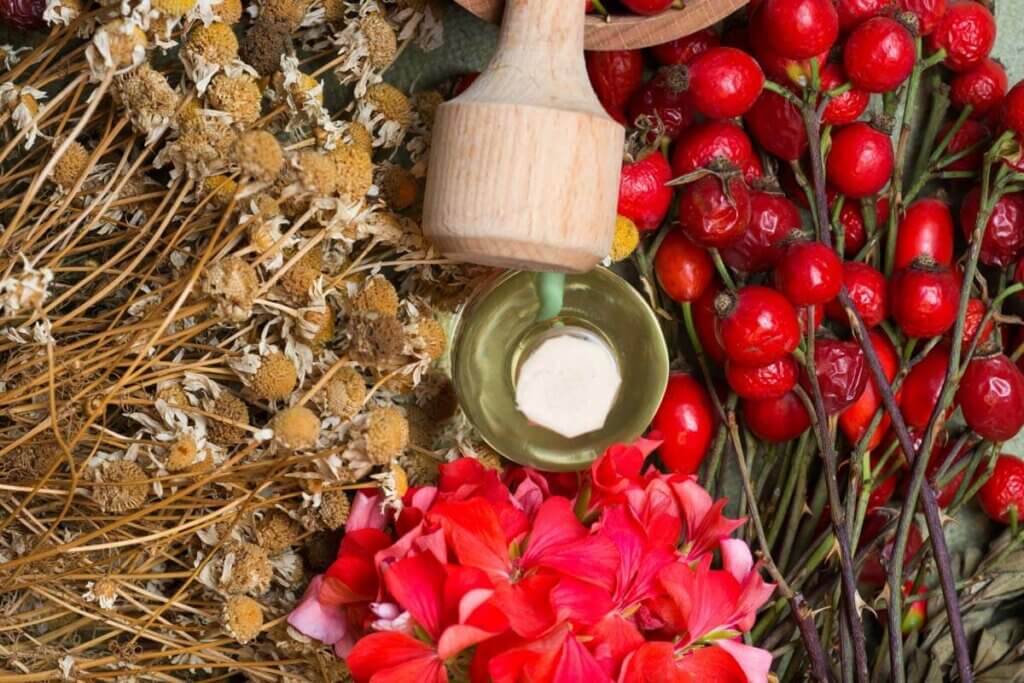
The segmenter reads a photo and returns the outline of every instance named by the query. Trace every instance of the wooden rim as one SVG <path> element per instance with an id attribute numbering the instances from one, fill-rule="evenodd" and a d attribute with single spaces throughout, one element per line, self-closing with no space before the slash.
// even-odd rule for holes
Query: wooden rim
<path id="1" fill-rule="evenodd" d="M 750 0 L 690 0 L 683 9 L 672 9 L 656 16 L 616 15 L 607 19 L 591 15 L 586 18 L 585 48 L 589 50 L 605 50 L 638 49 L 660 44 L 691 34 L 716 23 L 747 4 Z M 493 23 L 499 23 L 505 0 L 454 0 L 460 5 L 479 17 Z M 551 0 L 572 2 L 576 0 Z"/>

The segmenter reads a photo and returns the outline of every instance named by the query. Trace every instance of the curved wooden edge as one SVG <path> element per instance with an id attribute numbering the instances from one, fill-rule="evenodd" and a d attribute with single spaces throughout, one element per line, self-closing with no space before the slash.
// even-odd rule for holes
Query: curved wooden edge
<path id="1" fill-rule="evenodd" d="M 607 19 L 591 15 L 586 18 L 585 48 L 589 50 L 612 50 L 645 48 L 667 42 L 693 33 L 716 23 L 749 3 L 749 0 L 693 0 L 681 9 L 673 9 L 652 17 L 629 15 L 618 15 Z M 500 22 L 504 4 L 503 0 L 454 0 L 460 5 L 484 20 L 494 23 Z M 575 0 L 550 0 L 562 2 Z"/>

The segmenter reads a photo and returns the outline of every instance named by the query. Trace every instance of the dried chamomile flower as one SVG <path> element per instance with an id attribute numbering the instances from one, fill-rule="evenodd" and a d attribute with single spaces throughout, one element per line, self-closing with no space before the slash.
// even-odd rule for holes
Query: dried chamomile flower
<path id="1" fill-rule="evenodd" d="M 332 159 L 326 155 L 312 150 L 302 150 L 294 159 L 294 165 L 297 171 L 298 180 L 304 190 L 318 196 L 327 196 L 333 194 L 338 189 L 338 174 Z"/>
<path id="2" fill-rule="evenodd" d="M 488 445 L 480 443 L 474 446 L 474 456 L 485 468 L 501 472 L 504 470 L 505 462 L 504 458 L 492 448 Z"/>
<path id="3" fill-rule="evenodd" d="M 72 141 L 54 167 L 51 178 L 55 184 L 65 191 L 70 191 L 80 179 L 84 177 L 89 163 L 90 153 L 85 147 L 76 141 Z M 58 140 L 54 146 L 54 152 L 62 143 Z"/>
<path id="4" fill-rule="evenodd" d="M 65 26 L 69 25 L 71 21 L 78 17 L 82 10 L 82 5 L 81 0 L 47 0 L 45 9 L 43 15 L 43 19 L 47 25 L 54 26 Z M 4 65 L 9 69 L 12 65 Z"/>
<path id="5" fill-rule="evenodd" d="M 101 79 L 110 71 L 119 71 L 139 65 L 145 60 L 148 40 L 144 31 L 136 25 L 124 19 L 115 19 L 100 27 L 93 35 L 92 41 L 86 51 L 86 56 L 95 79 Z"/>
<path id="6" fill-rule="evenodd" d="M 326 303 L 321 311 L 316 308 L 310 308 L 303 311 L 301 316 L 302 320 L 300 327 L 301 336 L 308 342 L 311 349 L 316 352 L 322 349 L 334 339 L 336 329 L 334 311 Z"/>
<path id="7" fill-rule="evenodd" d="M 279 351 L 274 351 L 263 358 L 258 368 L 251 378 L 249 386 L 256 395 L 265 400 L 278 400 L 286 398 L 297 386 L 298 377 L 295 365 L 287 356 Z"/>
<path id="8" fill-rule="evenodd" d="M 351 309 L 353 313 L 377 313 L 389 316 L 397 316 L 399 304 L 399 298 L 397 292 L 391 282 L 381 275 L 374 275 L 366 280 L 361 289 L 351 299 Z"/>
<path id="9" fill-rule="evenodd" d="M 360 18 L 359 27 L 366 41 L 370 65 L 376 69 L 383 70 L 392 64 L 397 54 L 397 38 L 394 30 L 385 17 L 379 12 L 372 12 Z"/>
<path id="10" fill-rule="evenodd" d="M 439 471 L 440 461 L 428 454 L 414 451 L 404 456 L 403 461 L 409 484 L 413 486 L 431 486 L 436 485 L 439 479 Z"/>
<path id="11" fill-rule="evenodd" d="M 229 205 L 231 198 L 237 193 L 237 183 L 232 179 L 225 175 L 212 175 L 203 179 L 203 193 L 211 196 L 210 205 L 221 210 Z"/>
<path id="12" fill-rule="evenodd" d="M 124 106 L 129 118 L 136 130 L 147 135 L 147 144 L 150 144 L 169 127 L 174 117 L 178 101 L 178 97 L 169 84 L 165 76 L 151 67 L 148 63 L 144 63 L 117 78 L 115 93 Z"/>
<path id="13" fill-rule="evenodd" d="M 151 6 L 163 15 L 170 17 L 177 18 L 183 17 L 193 9 L 197 4 L 197 0 L 151 0 Z"/>
<path id="14" fill-rule="evenodd" d="M 413 99 L 413 106 L 421 122 L 429 127 L 433 125 L 438 107 L 444 102 L 444 97 L 438 90 L 426 90 L 414 94 Z"/>
<path id="15" fill-rule="evenodd" d="M 103 464 L 96 472 L 96 484 L 93 490 L 93 498 L 103 512 L 121 513 L 137 509 L 145 502 L 149 489 L 148 476 L 137 463 L 125 460 L 119 460 Z"/>
<path id="16" fill-rule="evenodd" d="M 214 6 L 215 12 L 221 21 L 228 24 L 235 24 L 241 19 L 243 11 L 241 0 L 222 0 Z"/>
<path id="17" fill-rule="evenodd" d="M 319 519 L 325 528 L 332 530 L 339 529 L 345 525 L 348 520 L 350 512 L 350 501 L 346 493 L 341 490 L 331 490 L 323 493 L 320 505 L 317 509 Z"/>
<path id="18" fill-rule="evenodd" d="M 334 415 L 344 420 L 352 417 L 359 412 L 367 396 L 367 389 L 364 377 L 354 367 L 344 367 L 332 377 L 325 390 L 326 402 L 329 411 Z"/>
<path id="19" fill-rule="evenodd" d="M 182 50 L 183 57 L 199 57 L 211 64 L 226 66 L 239 57 L 239 44 L 235 33 L 227 23 L 216 22 L 208 25 L 198 24 L 190 31 Z"/>
<path id="20" fill-rule="evenodd" d="M 256 211 L 248 217 L 246 224 L 246 230 L 250 245 L 258 254 L 267 254 L 273 249 L 280 249 L 279 241 L 283 238 L 281 227 L 286 221 L 282 215 L 281 207 L 277 201 L 266 195 L 262 195 L 255 200 Z"/>
<path id="21" fill-rule="evenodd" d="M 289 295 L 297 300 L 305 300 L 309 298 L 310 291 L 322 274 L 323 250 L 317 245 L 305 254 L 281 276 L 278 282 L 279 286 Z"/>
<path id="22" fill-rule="evenodd" d="M 613 262 L 618 262 L 626 259 L 634 252 L 639 243 L 639 233 L 633 221 L 621 215 L 617 217 L 610 257 Z"/>
<path id="23" fill-rule="evenodd" d="M 391 208 L 397 210 L 403 210 L 411 206 L 415 203 L 419 193 L 419 184 L 412 172 L 397 164 L 389 164 L 383 167 L 378 184 L 380 188 L 382 196 Z"/>
<path id="24" fill-rule="evenodd" d="M 373 139 L 368 129 L 362 124 L 356 121 L 349 123 L 346 132 L 348 138 L 352 145 L 363 151 L 368 155 L 372 154 L 373 146 Z"/>
<path id="25" fill-rule="evenodd" d="M 161 167 L 169 160 L 173 162 L 176 169 L 185 169 L 192 177 L 199 178 L 224 170 L 226 160 L 230 158 L 231 146 L 235 138 L 235 134 L 228 122 L 229 115 L 211 110 L 201 110 L 193 104 L 185 106 L 178 116 L 179 137 L 162 148 L 154 162 L 157 167 Z"/>
<path id="26" fill-rule="evenodd" d="M 351 322 L 349 352 L 352 358 L 362 365 L 371 366 L 389 365 L 404 352 L 406 342 L 404 329 L 400 321 L 394 316 L 371 313 L 355 316 Z"/>
<path id="27" fill-rule="evenodd" d="M 154 400 L 164 401 L 168 406 L 181 409 L 187 409 L 192 406 L 188 399 L 187 395 L 180 385 L 176 383 L 168 383 L 159 387 Z"/>
<path id="28" fill-rule="evenodd" d="M 260 76 L 271 76 L 280 70 L 281 56 L 293 52 L 292 29 L 287 23 L 270 19 L 266 17 L 261 17 L 248 29 L 242 42 L 240 52 L 242 59 L 256 70 Z"/>
<path id="29" fill-rule="evenodd" d="M 371 370 L 373 384 L 379 384 L 386 391 L 401 397 L 411 396 L 416 386 L 417 378 L 410 368 L 407 372 L 401 360 L 388 364 L 379 364 Z"/>
<path id="30" fill-rule="evenodd" d="M 272 419 L 271 426 L 274 432 L 274 439 L 277 444 L 289 450 L 298 450 L 307 449 L 315 446 L 320 432 L 320 420 L 313 411 L 303 406 L 294 406 L 278 412 Z"/>
<path id="31" fill-rule="evenodd" d="M 165 459 L 164 465 L 168 472 L 176 473 L 185 471 L 192 467 L 196 462 L 198 451 L 198 446 L 194 437 L 189 434 L 183 434 L 171 444 Z"/>
<path id="32" fill-rule="evenodd" d="M 397 88 L 384 82 L 370 85 L 363 100 L 376 112 L 383 116 L 385 120 L 393 123 L 402 128 L 408 127 L 412 120 L 412 106 L 407 96 Z"/>
<path id="33" fill-rule="evenodd" d="M 365 438 L 367 455 L 373 463 L 380 465 L 389 463 L 393 459 L 401 455 L 407 447 L 409 442 L 409 425 L 404 413 L 399 409 L 391 406 L 377 408 L 370 412 L 368 416 Z"/>
<path id="34" fill-rule="evenodd" d="M 88 602 L 96 602 L 101 609 L 109 610 L 113 608 L 119 594 L 119 589 L 116 581 L 108 577 L 101 577 L 96 582 L 87 584 L 88 590 L 82 597 Z"/>
<path id="35" fill-rule="evenodd" d="M 224 573 L 228 575 L 224 583 L 224 590 L 231 594 L 242 594 L 259 595 L 265 593 L 269 588 L 273 571 L 273 567 L 266 551 L 260 546 L 249 543 L 233 543 L 228 546 L 224 565 L 230 564 L 230 571 L 226 567 Z"/>
<path id="36" fill-rule="evenodd" d="M 271 182 L 277 177 L 284 165 L 284 156 L 280 145 L 275 137 L 271 133 L 261 130 L 253 130 L 241 134 L 235 144 L 234 149 L 236 160 L 243 174 L 259 182 Z"/>
<path id="37" fill-rule="evenodd" d="M 441 422 L 454 416 L 458 408 L 458 401 L 456 393 L 450 379 L 443 373 L 439 371 L 426 374 L 417 386 L 415 392 L 415 401 L 433 421 Z"/>
<path id="38" fill-rule="evenodd" d="M 222 616 L 223 626 L 226 632 L 234 638 L 239 644 L 244 645 L 255 639 L 263 627 L 264 619 L 262 607 L 252 598 L 242 595 L 235 595 L 228 598 L 224 604 Z"/>
<path id="39" fill-rule="evenodd" d="M 219 74 L 213 78 L 207 91 L 210 103 L 217 109 L 229 113 L 237 124 L 250 125 L 259 119 L 261 112 L 262 93 L 254 78 L 245 73 L 234 76 Z"/>
<path id="40" fill-rule="evenodd" d="M 335 166 L 339 193 L 344 196 L 355 201 L 363 199 L 370 190 L 373 184 L 373 165 L 370 153 L 355 144 L 340 143 L 328 153 Z"/>
<path id="41" fill-rule="evenodd" d="M 438 424 L 428 416 L 423 409 L 415 405 L 405 406 L 406 416 L 409 426 L 409 442 L 411 446 L 426 450 L 433 450 L 434 443 L 441 431 Z"/>
<path id="42" fill-rule="evenodd" d="M 214 263 L 207 268 L 203 282 L 203 291 L 216 301 L 217 313 L 237 322 L 242 322 L 248 319 L 252 312 L 253 303 L 259 289 L 259 279 L 254 267 L 240 257 L 230 256 Z"/>
<path id="43" fill-rule="evenodd" d="M 0 456 L 0 482 L 10 483 L 35 482 L 48 472 L 60 453 L 58 445 L 53 442 L 41 442 L 30 441 Z"/>
<path id="44" fill-rule="evenodd" d="M 215 401 L 210 410 L 211 415 L 207 428 L 208 435 L 213 442 L 219 445 L 227 447 L 233 446 L 243 442 L 249 433 L 241 425 L 249 425 L 249 413 L 247 405 L 240 399 L 227 391 L 222 391 Z"/>
<path id="45" fill-rule="evenodd" d="M 422 318 L 416 322 L 416 331 L 413 340 L 413 346 L 431 360 L 438 360 L 443 356 L 447 345 L 447 337 L 443 327 L 435 318 Z"/>
<path id="46" fill-rule="evenodd" d="M 24 149 L 30 149 L 39 133 L 37 118 L 40 112 L 39 102 L 47 97 L 47 93 L 28 86 L 17 86 L 12 82 L 0 82 L 0 103 L 8 114 L 16 130 L 25 132 Z"/>
<path id="47" fill-rule="evenodd" d="M 310 4 L 309 0 L 265 0 L 261 6 L 260 17 L 273 21 L 284 23 L 293 31 L 301 25 Z"/>
<path id="48" fill-rule="evenodd" d="M 296 544 L 301 536 L 302 528 L 296 521 L 280 510 L 273 510 L 264 516 L 257 524 L 255 528 L 257 543 L 271 555 L 275 555 Z"/>

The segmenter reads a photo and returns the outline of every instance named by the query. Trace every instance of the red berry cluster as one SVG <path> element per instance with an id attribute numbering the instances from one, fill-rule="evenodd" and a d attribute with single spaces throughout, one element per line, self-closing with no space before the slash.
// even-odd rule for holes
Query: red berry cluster
<path id="1" fill-rule="evenodd" d="M 952 330 L 963 327 L 957 357 L 962 366 L 950 411 L 959 408 L 970 431 L 969 444 L 1002 443 L 1024 428 L 1024 376 L 1011 357 L 1014 332 L 998 315 L 1002 289 L 1024 271 L 1024 193 L 1020 192 L 1024 162 L 1019 142 L 1024 135 L 1024 83 L 1011 88 L 1001 64 L 990 58 L 997 24 L 984 3 L 967 0 L 760 0 L 723 31 L 713 28 L 650 49 L 587 53 L 587 67 L 594 89 L 609 114 L 630 128 L 633 145 L 623 164 L 618 209 L 647 239 L 641 243 L 664 298 L 682 304 L 687 328 L 710 374 L 674 374 L 653 427 L 664 440 L 659 453 L 665 465 L 682 473 L 696 473 L 709 451 L 730 393 L 738 400 L 740 425 L 763 442 L 778 443 L 795 440 L 816 420 L 833 418 L 850 451 L 871 452 L 874 463 L 903 461 L 882 397 L 890 391 L 900 408 L 902 423 L 919 434 L 927 428 L 943 391 L 954 350 Z M 934 122 L 917 163 L 899 143 L 904 134 L 886 106 L 926 82 L 922 75 L 941 74 L 948 120 Z M 1010 506 L 1024 506 L 1024 464 L 1000 458 L 992 482 L 981 489 L 987 512 L 1004 521 Z M 965 483 L 961 456 L 949 463 L 949 433 L 935 440 L 928 473 L 942 505 L 950 504 Z M 874 485 L 868 510 L 887 504 L 905 470 L 898 466 Z M 985 164 L 1000 170 L 1004 190 L 996 193 L 980 172 Z M 870 333 L 856 335 L 841 292 Z M 961 296 L 966 286 L 972 289 L 961 324 Z M 871 366 L 880 367 L 889 386 L 879 386 Z M 1002 149 L 985 156 L 998 137 Z"/>

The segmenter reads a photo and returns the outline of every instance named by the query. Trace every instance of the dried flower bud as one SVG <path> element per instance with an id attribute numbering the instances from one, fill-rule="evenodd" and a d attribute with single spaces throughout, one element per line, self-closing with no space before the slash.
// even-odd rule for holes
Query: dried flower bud
<path id="1" fill-rule="evenodd" d="M 271 133 L 261 130 L 254 130 L 241 134 L 235 144 L 234 150 L 237 162 L 243 173 L 256 181 L 265 182 L 271 182 L 277 177 L 284 165 L 284 156 L 280 145 L 275 137 Z"/>
<path id="2" fill-rule="evenodd" d="M 484 444 L 478 444 L 474 447 L 476 460 L 482 464 L 485 468 L 494 470 L 500 473 L 504 471 L 505 461 L 503 457 L 496 451 L 488 445 Z"/>
<path id="3" fill-rule="evenodd" d="M 249 431 L 238 425 L 249 425 L 249 412 L 246 404 L 228 391 L 222 391 L 215 401 L 211 411 L 212 417 L 208 424 L 207 430 L 211 440 L 220 445 L 229 447 L 244 442 Z"/>
<path id="4" fill-rule="evenodd" d="M 406 209 L 414 204 L 419 194 L 419 185 L 417 179 L 409 170 L 397 165 L 391 165 L 384 170 L 379 184 L 383 197 L 393 209 L 398 210 Z"/>
<path id="5" fill-rule="evenodd" d="M 221 21 L 228 24 L 235 24 L 241 19 L 243 11 L 241 0 L 221 0 L 219 4 L 216 4 L 214 8 Z"/>
<path id="6" fill-rule="evenodd" d="M 273 568 L 266 551 L 258 545 L 247 543 L 233 543 L 226 548 L 227 553 L 234 555 L 234 561 L 229 576 L 224 584 L 225 591 L 231 594 L 242 594 L 259 595 L 265 593 L 269 589 Z"/>
<path id="7" fill-rule="evenodd" d="M 292 297 L 297 300 L 304 301 L 308 298 L 310 290 L 320 277 L 322 273 L 323 253 L 320 247 L 316 246 L 305 254 L 281 276 L 278 282 L 280 287 Z"/>
<path id="8" fill-rule="evenodd" d="M 222 617 L 225 630 L 241 644 L 245 645 L 256 638 L 263 626 L 264 620 L 262 608 L 259 603 L 249 597 L 242 595 L 236 595 L 228 598 L 224 605 Z"/>
<path id="9" fill-rule="evenodd" d="M 403 453 L 409 443 L 409 426 L 404 414 L 396 407 L 382 407 L 374 409 L 369 415 L 366 434 L 367 454 L 371 461 L 377 464 L 386 464 Z"/>
<path id="10" fill-rule="evenodd" d="M 320 196 L 326 196 L 334 194 L 338 188 L 338 175 L 335 165 L 329 156 L 310 150 L 304 150 L 298 154 L 296 164 L 298 179 L 303 188 L 307 191 Z"/>
<path id="11" fill-rule="evenodd" d="M 274 351 L 262 359 L 261 364 L 252 377 L 250 387 L 256 395 L 265 400 L 278 400 L 286 398 L 295 388 L 297 384 L 297 371 L 294 364 L 289 358 L 279 351 Z"/>
<path id="12" fill-rule="evenodd" d="M 334 375 L 325 390 L 327 406 L 332 414 L 342 419 L 349 419 L 360 411 L 367 395 L 366 383 L 362 375 L 354 367 L 345 367 Z"/>
<path id="13" fill-rule="evenodd" d="M 176 18 L 182 17 L 194 8 L 197 4 L 197 0 L 152 0 L 151 4 L 153 8 L 162 14 L 169 17 Z"/>
<path id="14" fill-rule="evenodd" d="M 387 365 L 401 355 L 405 347 L 405 332 L 400 321 L 394 316 L 371 313 L 356 316 L 352 322 L 349 352 L 352 358 L 363 365 Z"/>
<path id="15" fill-rule="evenodd" d="M 203 286 L 204 292 L 215 300 L 218 313 L 236 322 L 243 322 L 251 315 L 253 303 L 259 289 L 259 280 L 254 268 L 240 257 L 232 256 L 223 259 L 209 266 L 206 272 Z"/>
<path id="16" fill-rule="evenodd" d="M 417 93 L 413 96 L 413 106 L 421 121 L 428 126 L 432 126 L 439 106 L 444 103 L 444 97 L 438 90 L 428 90 Z"/>
<path id="17" fill-rule="evenodd" d="M 139 465 L 132 461 L 120 460 L 106 463 L 102 466 L 97 485 L 93 488 L 93 498 L 104 512 L 122 513 L 139 508 L 145 502 L 149 489 L 148 477 Z"/>
<path id="18" fill-rule="evenodd" d="M 408 126 L 412 120 L 412 106 L 407 96 L 399 89 L 387 83 L 381 82 L 369 86 L 366 92 L 365 99 L 380 113 L 388 120 L 396 123 L 402 127 Z"/>
<path id="19" fill-rule="evenodd" d="M 373 183 L 373 166 L 370 154 L 354 144 L 339 144 L 330 153 L 330 157 L 335 165 L 338 191 L 344 196 L 357 201 L 365 197 L 370 190 Z"/>
<path id="20" fill-rule="evenodd" d="M 293 52 L 292 29 L 287 23 L 272 20 L 268 18 L 260 18 L 247 31 L 241 45 L 241 57 L 262 76 L 271 76 L 280 70 L 281 56 Z"/>
<path id="21" fill-rule="evenodd" d="M 383 275 L 375 275 L 368 279 L 364 284 L 362 288 L 351 300 L 351 310 L 355 313 L 378 313 L 390 316 L 396 316 L 398 312 L 399 298 L 394 286 Z"/>
<path id="22" fill-rule="evenodd" d="M 117 78 L 116 94 L 122 102 L 131 121 L 136 130 L 147 134 L 156 129 L 167 126 L 173 120 L 178 101 L 178 97 L 163 74 L 153 69 L 147 62 Z"/>
<path id="23" fill-rule="evenodd" d="M 439 461 L 430 455 L 424 453 L 413 451 L 407 455 L 404 461 L 406 466 L 405 468 L 410 485 L 415 486 L 432 486 L 437 484 L 439 479 Z"/>
<path id="24" fill-rule="evenodd" d="M 274 417 L 271 424 L 274 434 L 275 442 L 288 450 L 300 450 L 310 448 L 316 445 L 320 430 L 320 422 L 318 417 L 309 409 L 302 406 L 294 406 L 278 412 Z"/>
<path id="25" fill-rule="evenodd" d="M 184 50 L 201 57 L 210 63 L 223 66 L 238 58 L 239 45 L 237 38 L 229 25 L 224 23 L 215 22 L 208 25 L 198 24 L 189 33 L 185 43 Z"/>
<path id="26" fill-rule="evenodd" d="M 85 175 L 88 166 L 90 155 L 87 149 L 76 141 L 72 141 L 54 167 L 51 179 L 63 190 L 68 191 Z M 59 147 L 60 142 L 55 142 L 54 148 Z"/>
<path id="27" fill-rule="evenodd" d="M 447 340 L 443 326 L 435 318 L 423 318 L 417 322 L 416 341 L 418 346 L 431 360 L 437 360 L 441 358 L 446 350 Z"/>
<path id="28" fill-rule="evenodd" d="M 371 134 L 364 125 L 356 121 L 349 123 L 346 131 L 351 144 L 357 148 L 363 151 L 368 155 L 372 154 L 373 148 L 373 142 Z"/>
<path id="29" fill-rule="evenodd" d="M 360 19 L 360 29 L 366 39 L 370 63 L 375 69 L 382 70 L 391 65 L 397 54 L 397 38 L 394 30 L 384 16 L 378 12 L 371 12 Z"/>
<path id="30" fill-rule="evenodd" d="M 181 436 L 170 446 L 165 462 L 165 466 L 168 471 L 173 473 L 185 471 L 191 467 L 195 463 L 197 452 L 197 445 L 195 439 L 190 435 L 186 434 Z"/>
<path id="31" fill-rule="evenodd" d="M 269 20 L 284 23 L 293 31 L 300 26 L 310 3 L 309 0 L 266 0 L 262 5 L 260 16 Z"/>
<path id="32" fill-rule="evenodd" d="M 208 95 L 210 103 L 217 109 L 230 114 L 236 123 L 250 125 L 260 119 L 262 94 L 257 82 L 250 76 L 246 74 L 241 74 L 237 76 L 229 76 L 225 74 L 217 74 L 209 85 Z"/>
<path id="33" fill-rule="evenodd" d="M 326 492 L 322 495 L 321 504 L 318 510 L 319 519 L 326 529 L 335 530 L 345 526 L 350 513 L 350 501 L 345 492 L 340 490 L 332 490 Z"/>
<path id="34" fill-rule="evenodd" d="M 210 205 L 216 208 L 222 209 L 227 207 L 237 190 L 237 183 L 232 179 L 225 175 L 214 175 L 203 178 L 203 190 L 204 194 L 211 195 Z"/>
<path id="35" fill-rule="evenodd" d="M 279 510 L 274 510 L 266 514 L 257 525 L 255 531 L 258 544 L 271 555 L 275 555 L 296 544 L 301 536 L 302 532 L 301 526 L 285 513 Z"/>

